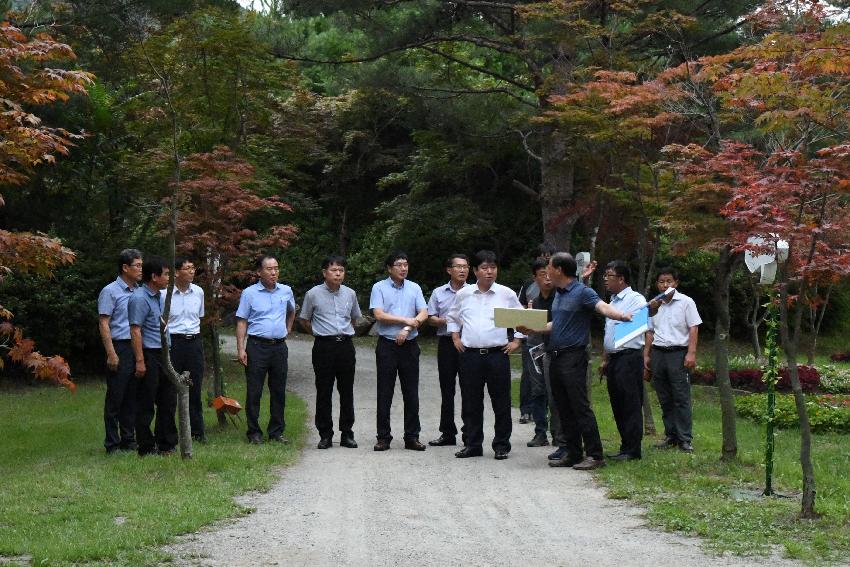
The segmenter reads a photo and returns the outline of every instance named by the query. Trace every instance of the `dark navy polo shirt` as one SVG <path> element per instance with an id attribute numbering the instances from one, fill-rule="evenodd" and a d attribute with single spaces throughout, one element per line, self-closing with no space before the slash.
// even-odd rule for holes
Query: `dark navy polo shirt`
<path id="1" fill-rule="evenodd" d="M 563 289 L 555 289 L 555 296 L 552 306 L 552 328 L 548 345 L 548 349 L 561 349 L 587 346 L 589 341 L 590 327 L 596 304 L 601 300 L 598 294 L 592 289 L 577 281 L 575 279 Z"/>

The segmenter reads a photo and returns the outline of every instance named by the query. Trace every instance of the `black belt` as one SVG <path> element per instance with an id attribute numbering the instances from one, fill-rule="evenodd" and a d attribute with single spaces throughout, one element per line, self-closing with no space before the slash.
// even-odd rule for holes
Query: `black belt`
<path id="1" fill-rule="evenodd" d="M 131 339 L 112 339 L 112 342 L 115 343 L 121 344 L 124 343 L 130 343 L 131 341 Z"/>
<path id="2" fill-rule="evenodd" d="M 624 349 L 615 352 L 607 353 L 608 358 L 615 358 L 621 356 L 639 353 L 642 352 L 642 349 Z"/>
<path id="3" fill-rule="evenodd" d="M 267 338 L 254 335 L 249 335 L 248 338 L 254 340 L 263 344 L 272 345 L 284 343 L 286 339 L 284 338 Z"/>
<path id="4" fill-rule="evenodd" d="M 469 352 L 481 355 L 485 355 L 497 352 L 501 352 L 505 348 L 505 345 L 500 346 L 483 348 L 466 347 L 464 352 Z"/>
<path id="5" fill-rule="evenodd" d="M 327 341 L 342 342 L 347 340 L 351 340 L 352 336 L 348 335 L 333 335 L 327 336 L 315 335 L 314 339 L 318 341 Z"/>
<path id="6" fill-rule="evenodd" d="M 200 337 L 200 334 L 171 334 L 170 336 L 172 340 L 177 340 L 175 339 L 191 341 L 196 339 L 196 338 Z"/>
<path id="7" fill-rule="evenodd" d="M 379 336 L 379 339 L 382 340 L 386 341 L 390 343 L 397 344 L 395 339 L 388 338 L 383 336 Z M 406 340 L 404 344 L 408 344 L 415 343 L 417 338 L 414 338 Z M 403 346 L 401 345 L 396 345 L 399 346 Z"/>
<path id="8" fill-rule="evenodd" d="M 655 349 L 664 352 L 673 352 L 686 351 L 688 347 L 684 346 L 678 346 L 664 347 L 660 346 L 652 345 L 652 349 Z"/>
<path id="9" fill-rule="evenodd" d="M 558 358 L 559 356 L 571 353 L 584 352 L 586 349 L 586 344 L 581 346 L 577 346 L 560 348 L 551 348 L 547 351 L 552 359 Z"/>

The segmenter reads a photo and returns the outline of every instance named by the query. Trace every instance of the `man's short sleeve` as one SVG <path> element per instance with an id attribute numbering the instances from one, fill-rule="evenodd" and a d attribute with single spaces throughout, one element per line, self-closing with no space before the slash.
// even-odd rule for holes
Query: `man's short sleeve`
<path id="1" fill-rule="evenodd" d="M 287 291 L 289 291 L 289 297 L 287 303 L 287 313 L 290 312 L 295 312 L 296 308 L 295 298 L 294 296 L 294 292 L 291 288 Z"/>
<path id="2" fill-rule="evenodd" d="M 205 305 L 204 290 L 199 285 L 197 289 L 197 290 L 200 295 L 200 310 L 199 315 L 202 319 L 205 315 Z"/>
<path id="3" fill-rule="evenodd" d="M 352 307 L 350 316 L 353 323 L 362 318 L 362 315 L 356 293 L 352 290 L 350 290 L 350 294 L 352 299 Z"/>
<path id="4" fill-rule="evenodd" d="M 236 317 L 241 319 L 248 320 L 251 311 L 249 294 L 248 287 L 242 291 L 238 308 L 236 312 Z"/>
<path id="5" fill-rule="evenodd" d="M 582 305 L 586 308 L 590 309 L 594 309 L 597 304 L 601 301 L 601 299 L 594 289 L 589 287 L 585 286 L 582 291 Z"/>
<path id="6" fill-rule="evenodd" d="M 374 284 L 371 291 L 369 307 L 371 309 L 377 309 L 375 308 L 384 309 L 383 295 L 380 286 L 380 281 L 379 283 Z"/>
<path id="7" fill-rule="evenodd" d="M 415 309 L 416 313 L 420 312 L 423 309 L 427 309 L 427 305 L 425 301 L 423 293 L 420 287 L 417 284 L 417 295 L 415 305 Z"/>
<path id="8" fill-rule="evenodd" d="M 112 316 L 115 308 L 115 299 L 108 286 L 102 289 L 98 297 L 98 311 L 99 315 Z"/>
<path id="9" fill-rule="evenodd" d="M 130 326 L 141 326 L 149 312 L 150 308 L 142 295 L 143 291 L 130 297 L 128 304 L 128 318 Z"/>
<path id="10" fill-rule="evenodd" d="M 306 293 L 304 298 L 299 316 L 299 318 L 306 320 L 311 320 L 314 311 L 313 290 L 311 289 Z"/>
<path id="11" fill-rule="evenodd" d="M 688 328 L 690 328 L 701 324 L 702 322 L 701 318 L 699 314 L 694 301 L 690 297 L 687 306 L 685 310 L 685 320 Z"/>
<path id="12" fill-rule="evenodd" d="M 427 304 L 428 312 L 429 316 L 437 316 L 438 314 L 437 296 L 439 288 L 435 288 L 432 292 Z"/>

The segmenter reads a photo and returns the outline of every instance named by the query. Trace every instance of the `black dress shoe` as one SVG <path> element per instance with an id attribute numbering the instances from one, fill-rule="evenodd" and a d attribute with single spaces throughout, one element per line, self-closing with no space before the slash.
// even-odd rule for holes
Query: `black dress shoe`
<path id="1" fill-rule="evenodd" d="M 679 449 L 684 452 L 693 453 L 694 449 L 691 443 L 687 442 L 681 442 L 679 445 Z"/>
<path id="2" fill-rule="evenodd" d="M 615 461 L 623 461 L 640 460 L 642 457 L 626 453 L 619 453 L 609 457 L 610 460 Z"/>
<path id="3" fill-rule="evenodd" d="M 194 435 L 192 436 L 193 442 L 195 442 L 201 444 L 206 444 L 207 440 L 206 436 L 200 435 Z"/>
<path id="4" fill-rule="evenodd" d="M 262 443 L 263 441 L 262 437 L 258 434 L 256 434 L 248 436 L 248 443 L 250 444 L 254 444 L 258 445 Z"/>
<path id="5" fill-rule="evenodd" d="M 317 445 L 317 449 L 328 449 L 332 447 L 332 438 L 330 437 L 325 437 L 320 439 L 319 443 Z"/>
<path id="6" fill-rule="evenodd" d="M 455 453 L 455 458 L 463 458 L 478 457 L 483 456 L 483 449 L 479 447 L 465 447 Z"/>
<path id="7" fill-rule="evenodd" d="M 536 434 L 531 441 L 530 440 L 527 444 L 528 447 L 540 447 L 549 445 L 548 439 L 545 433 L 541 434 Z"/>
<path id="8" fill-rule="evenodd" d="M 438 438 L 427 443 L 432 446 L 456 446 L 456 440 L 455 436 L 451 436 L 443 434 Z"/>
<path id="9" fill-rule="evenodd" d="M 531 416 L 528 414 L 521 414 L 521 415 L 518 421 L 519 424 L 527 424 L 531 422 Z"/>
<path id="10" fill-rule="evenodd" d="M 269 442 L 274 442 L 279 443 L 284 445 L 288 445 L 290 443 L 288 439 L 285 436 L 282 435 L 278 436 L 269 437 Z"/>
<path id="11" fill-rule="evenodd" d="M 549 461 L 548 466 L 553 467 L 566 467 L 570 468 L 582 462 L 583 461 L 582 457 L 574 457 L 566 456 L 560 459 Z"/>
<path id="12" fill-rule="evenodd" d="M 404 444 L 404 448 L 408 450 L 421 451 L 425 451 L 427 447 L 416 439 L 408 439 L 410 440 L 405 440 Z"/>
<path id="13" fill-rule="evenodd" d="M 340 441 L 340 446 L 347 448 L 357 448 L 358 446 L 354 439 L 353 434 L 342 434 Z"/>
<path id="14" fill-rule="evenodd" d="M 497 460 L 504 460 L 508 458 L 508 452 L 503 450 L 496 450 L 494 458 Z"/>
<path id="15" fill-rule="evenodd" d="M 390 441 L 388 440 L 378 440 L 374 447 L 374 451 L 386 451 L 390 449 Z"/>

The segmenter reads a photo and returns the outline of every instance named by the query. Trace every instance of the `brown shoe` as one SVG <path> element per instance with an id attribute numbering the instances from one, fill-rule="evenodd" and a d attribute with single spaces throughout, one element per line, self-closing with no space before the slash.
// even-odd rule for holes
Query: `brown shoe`
<path id="1" fill-rule="evenodd" d="M 383 440 L 378 440 L 374 447 L 374 451 L 386 451 L 390 449 L 390 442 L 391 441 L 382 439 Z"/>
<path id="2" fill-rule="evenodd" d="M 404 446 L 405 449 L 419 451 L 425 451 L 427 447 L 416 439 L 410 439 L 405 441 Z"/>
<path id="3" fill-rule="evenodd" d="M 571 468 L 579 463 L 583 462 L 582 457 L 572 457 L 566 454 L 563 458 L 555 460 L 551 460 L 548 462 L 548 466 L 553 467 L 566 467 Z"/>
<path id="4" fill-rule="evenodd" d="M 674 438 L 668 437 L 663 441 L 652 445 L 656 448 L 661 449 L 667 449 L 675 447 L 678 445 L 678 441 Z"/>
<path id="5" fill-rule="evenodd" d="M 581 462 L 573 466 L 573 469 L 578 470 L 582 470 L 587 471 L 596 469 L 601 468 L 606 466 L 604 459 L 598 459 L 591 457 L 587 457 Z"/>

